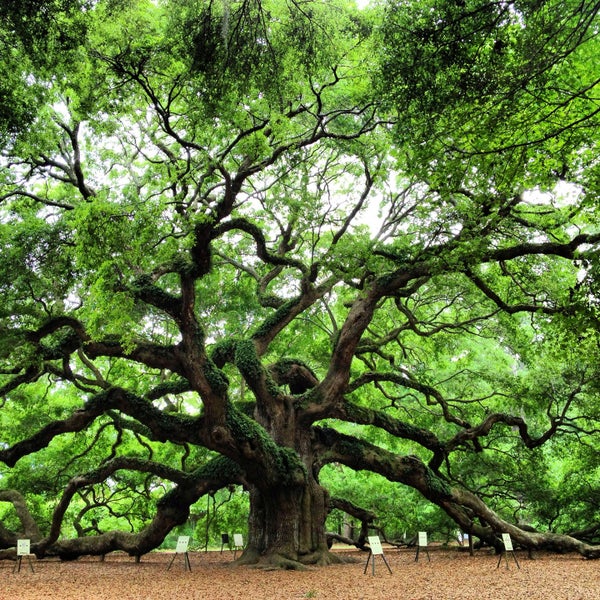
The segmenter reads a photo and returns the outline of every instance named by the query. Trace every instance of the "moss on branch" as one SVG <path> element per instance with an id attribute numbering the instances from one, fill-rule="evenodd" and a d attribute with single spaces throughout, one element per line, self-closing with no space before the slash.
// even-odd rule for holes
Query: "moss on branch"
<path id="1" fill-rule="evenodd" d="M 175 379 L 177 380 L 168 381 L 161 383 L 150 390 L 145 397 L 150 400 L 156 400 L 170 394 L 174 395 L 186 392 L 191 390 L 191 387 L 188 381 L 184 379 Z"/>
<path id="2" fill-rule="evenodd" d="M 318 384 L 318 380 L 315 374 L 309 366 L 301 360 L 292 358 L 282 358 L 275 363 L 269 366 L 269 371 L 275 382 L 279 385 L 288 385 L 291 393 L 296 395 L 304 393 Z"/>
<path id="3" fill-rule="evenodd" d="M 219 395 L 226 395 L 229 385 L 229 380 L 225 374 L 212 360 L 208 359 L 205 363 L 203 368 L 204 374 L 212 390 Z"/>
<path id="4" fill-rule="evenodd" d="M 179 317 L 182 309 L 182 303 L 181 299 L 168 293 L 156 285 L 154 283 L 150 275 L 144 275 L 137 278 L 133 285 L 132 290 L 135 295 L 138 299 L 159 309 L 175 317 Z"/>
<path id="5" fill-rule="evenodd" d="M 338 417 L 345 420 L 359 424 L 376 426 L 390 433 L 399 438 L 415 441 L 425 448 L 435 453 L 443 450 L 443 445 L 431 431 L 411 425 L 403 421 L 394 418 L 383 412 L 364 407 L 347 401 L 342 412 Z"/>
<path id="6" fill-rule="evenodd" d="M 298 297 L 285 302 L 281 306 L 265 319 L 261 326 L 257 328 L 257 329 L 252 336 L 253 339 L 259 339 L 268 336 L 272 330 L 285 320 L 289 316 L 293 309 L 299 302 Z"/>
<path id="7" fill-rule="evenodd" d="M 221 368 L 226 364 L 234 361 L 236 347 L 238 340 L 237 338 L 227 338 L 220 341 L 213 347 L 211 357 L 216 365 Z"/>
<path id="8" fill-rule="evenodd" d="M 257 354 L 254 344 L 251 340 L 239 340 L 236 345 L 234 360 L 237 367 L 244 378 L 249 382 L 257 382 L 265 373 L 265 372 Z"/>
<path id="9" fill-rule="evenodd" d="M 238 443 L 244 454 L 244 458 L 257 466 L 267 465 L 266 473 L 270 479 L 276 480 L 285 485 L 296 483 L 300 480 L 304 481 L 306 477 L 306 469 L 295 450 L 291 448 L 278 446 L 261 425 L 230 404 L 227 411 L 226 423 L 233 437 Z"/>

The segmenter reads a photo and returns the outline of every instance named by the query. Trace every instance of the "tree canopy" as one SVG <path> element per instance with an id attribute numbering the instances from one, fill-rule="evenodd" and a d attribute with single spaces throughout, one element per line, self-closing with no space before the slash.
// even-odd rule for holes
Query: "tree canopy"
<path id="1" fill-rule="evenodd" d="M 334 507 L 355 515 L 366 525 L 379 526 L 354 487 L 362 479 L 347 472 L 377 473 L 412 499 L 413 490 L 482 542 L 496 546 L 503 531 L 524 547 L 573 551 L 599 558 L 599 441 L 598 242 L 598 6 L 588 1 L 386 0 L 361 8 L 346 0 L 163 0 L 100 0 L 96 2 L 7 3 L 0 11 L 0 42 L 5 50 L 0 91 L 0 236 L 2 240 L 0 348 L 0 556 L 12 556 L 18 536 L 29 536 L 34 553 L 69 558 L 121 549 L 138 556 L 159 546 L 202 497 L 240 485 L 249 495 L 248 544 L 240 560 L 284 566 L 330 562 L 324 521 Z"/>

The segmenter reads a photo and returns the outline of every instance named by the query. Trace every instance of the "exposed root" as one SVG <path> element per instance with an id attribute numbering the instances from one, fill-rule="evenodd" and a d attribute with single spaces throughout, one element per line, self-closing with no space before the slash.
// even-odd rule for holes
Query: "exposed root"
<path id="1" fill-rule="evenodd" d="M 268 571 L 273 570 L 290 570 L 303 571 L 307 570 L 311 567 L 320 567 L 357 561 L 351 558 L 327 551 L 317 551 L 313 553 L 294 557 L 280 553 L 274 552 L 267 554 L 261 554 L 254 550 L 247 548 L 241 556 L 231 564 L 234 566 L 247 566 Z"/>

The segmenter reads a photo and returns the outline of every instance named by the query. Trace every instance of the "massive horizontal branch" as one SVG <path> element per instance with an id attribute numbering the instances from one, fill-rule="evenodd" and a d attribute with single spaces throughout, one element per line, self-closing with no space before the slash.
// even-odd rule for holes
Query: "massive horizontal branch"
<path id="1" fill-rule="evenodd" d="M 502 519 L 479 498 L 470 492 L 450 487 L 446 481 L 435 474 L 417 456 L 398 456 L 365 441 L 350 437 L 328 428 L 315 429 L 315 443 L 322 456 L 323 463 L 338 462 L 357 470 L 368 470 L 379 473 L 391 481 L 396 481 L 414 488 L 427 498 L 447 512 L 462 528 L 495 545 L 495 537 L 508 532 L 514 540 L 525 547 L 557 551 L 574 551 L 588 558 L 600 558 L 600 547 L 587 544 L 569 536 L 550 533 L 529 532 Z M 485 526 L 474 522 L 477 517 Z"/>
<path id="2" fill-rule="evenodd" d="M 514 542 L 527 548 L 563 552 L 576 552 L 587 558 L 594 559 L 600 559 L 600 546 L 592 546 L 570 536 L 547 532 L 543 533 L 527 531 L 520 527 L 502 519 L 479 498 L 468 491 L 454 489 L 452 503 L 470 511 L 489 526 L 498 536 L 502 533 L 509 533 Z M 443 509 L 446 503 L 441 503 Z M 468 525 L 464 530 L 469 531 Z"/>
<path id="3" fill-rule="evenodd" d="M 402 483 L 416 489 L 433 502 L 438 503 L 443 499 L 451 498 L 452 492 L 446 481 L 432 471 L 420 458 L 410 455 L 403 456 L 392 453 L 380 447 L 358 438 L 339 433 L 333 429 L 315 427 L 315 448 L 319 453 L 321 464 L 336 462 L 346 465 L 355 470 L 367 470 L 380 474 L 389 480 Z"/>
<path id="4" fill-rule="evenodd" d="M 6 383 L 0 387 L 0 395 L 3 396 L 14 390 L 23 384 L 31 383 L 39 379 L 45 373 L 39 365 L 31 365 L 21 372 L 17 367 L 17 374 Z"/>
<path id="5" fill-rule="evenodd" d="M 330 504 L 332 508 L 338 509 L 354 517 L 363 522 L 372 523 L 376 517 L 376 513 L 360 507 L 348 500 L 344 498 L 335 497 L 330 499 Z"/>
<path id="6" fill-rule="evenodd" d="M 548 255 L 559 256 L 568 259 L 575 259 L 577 256 L 577 250 L 583 246 L 598 244 L 600 241 L 600 233 L 590 234 L 585 234 L 581 233 L 567 242 L 553 242 L 525 243 L 517 244 L 504 248 L 492 249 L 485 253 L 483 257 L 483 262 L 493 262 L 510 260 L 521 257 L 535 255 Z"/>
<path id="7" fill-rule="evenodd" d="M 67 316 L 62 316 L 50 319 L 40 327 L 34 331 L 27 332 L 27 339 L 32 342 L 39 343 L 43 338 L 56 332 L 63 328 L 68 328 L 74 332 L 81 341 L 89 339 L 83 324 L 77 319 Z"/>
<path id="8" fill-rule="evenodd" d="M 445 450 L 442 443 L 431 431 L 415 426 L 394 418 L 382 411 L 375 410 L 346 401 L 342 405 L 338 406 L 331 416 L 338 419 L 358 424 L 367 425 L 372 425 L 380 428 L 398 438 L 410 440 L 416 442 L 421 446 L 429 450 L 435 454 L 444 454 Z"/>
<path id="9" fill-rule="evenodd" d="M 86 342 L 83 347 L 85 353 L 91 360 L 102 356 L 122 358 L 140 363 L 153 368 L 169 370 L 173 372 L 183 374 L 183 369 L 181 363 L 178 358 L 176 346 L 165 346 L 142 342 L 137 342 L 132 347 L 126 346 L 118 340 L 108 339 L 102 340 Z"/>
<path id="10" fill-rule="evenodd" d="M 32 544 L 32 552 L 39 556 L 56 555 L 64 559 L 75 558 L 82 555 L 103 555 L 111 551 L 120 550 L 139 557 L 159 546 L 173 527 L 184 523 L 189 515 L 190 506 L 205 494 L 233 484 L 240 484 L 244 482 L 240 469 L 233 463 L 222 457 L 217 457 L 192 473 L 184 473 L 161 464 L 132 457 L 118 457 L 106 463 L 97 469 L 74 478 L 68 483 L 59 502 L 54 510 L 50 532 L 44 539 Z M 175 482 L 176 486 L 159 500 L 156 514 L 149 525 L 138 533 L 111 531 L 98 535 L 57 541 L 60 535 L 64 516 L 76 492 L 81 489 L 101 482 L 120 469 L 151 473 L 160 478 Z"/>
<path id="11" fill-rule="evenodd" d="M 83 409 L 77 410 L 70 416 L 65 419 L 51 422 L 40 430 L 28 438 L 17 443 L 10 447 L 6 448 L 0 450 L 0 461 L 11 467 L 15 465 L 19 459 L 46 447 L 56 436 L 67 433 L 82 431 L 96 419 L 96 418 L 105 411 L 98 405 Z"/>
<path id="12" fill-rule="evenodd" d="M 112 409 L 118 409 L 139 421 L 151 430 L 157 440 L 180 442 L 201 442 L 199 437 L 197 423 L 194 419 L 171 414 L 166 414 L 156 408 L 149 402 L 119 388 L 112 388 L 101 392 L 88 401 L 83 408 L 78 409 L 65 419 L 54 421 L 43 427 L 40 431 L 8 448 L 0 450 L 0 460 L 9 466 L 13 466 L 22 457 L 35 452 L 47 446 L 56 436 L 67 433 L 82 431 L 93 422 L 96 418 Z"/>
<path id="13" fill-rule="evenodd" d="M 375 252 L 399 266 L 397 270 L 378 277 L 372 290 L 378 289 L 379 297 L 394 296 L 411 281 L 442 272 L 470 272 L 472 266 L 488 263 L 508 261 L 527 256 L 557 256 L 571 260 L 575 260 L 581 247 L 598 244 L 600 240 L 600 233 L 582 233 L 565 242 L 530 242 L 512 243 L 504 247 L 491 247 L 483 251 L 468 253 L 462 242 L 460 234 L 441 244 L 433 245 L 416 256 L 395 252 L 386 248 L 379 248 Z"/>

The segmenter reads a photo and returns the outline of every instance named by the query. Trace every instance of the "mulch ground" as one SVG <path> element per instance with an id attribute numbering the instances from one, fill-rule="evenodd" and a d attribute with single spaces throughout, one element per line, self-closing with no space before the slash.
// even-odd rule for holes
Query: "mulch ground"
<path id="1" fill-rule="evenodd" d="M 173 553 L 151 553 L 137 563 L 131 558 L 120 554 L 109 555 L 103 563 L 97 558 L 86 557 L 72 563 L 46 559 L 32 562 L 33 573 L 26 558 L 19 571 L 13 573 L 14 562 L 0 562 L 0 600 L 281 600 L 309 598 L 336 600 L 381 600 L 385 599 L 438 600 L 600 600 L 600 561 L 583 560 L 580 556 L 539 554 L 530 561 L 526 555 L 515 552 L 520 568 L 510 554 L 498 564 L 498 557 L 486 551 L 480 551 L 473 557 L 466 552 L 452 549 L 430 549 L 430 562 L 422 551 L 417 562 L 414 550 L 385 549 L 385 556 L 391 569 L 391 575 L 380 555 L 375 558 L 375 575 L 369 562 L 367 570 L 367 555 L 358 551 L 337 550 L 355 562 L 304 571 L 268 571 L 232 566 L 233 554 L 228 552 L 189 553 L 192 572 L 185 569 L 184 555 L 176 555 L 170 570 Z"/>

